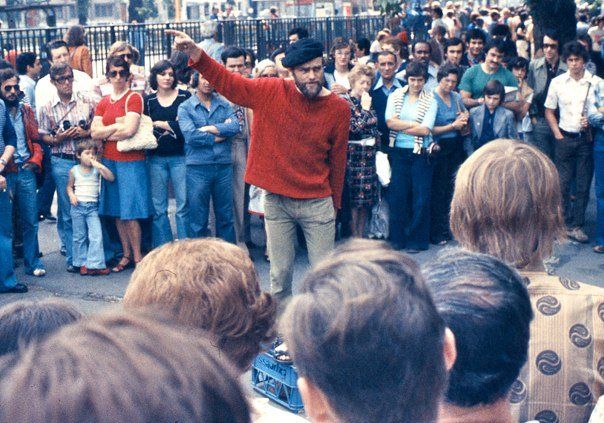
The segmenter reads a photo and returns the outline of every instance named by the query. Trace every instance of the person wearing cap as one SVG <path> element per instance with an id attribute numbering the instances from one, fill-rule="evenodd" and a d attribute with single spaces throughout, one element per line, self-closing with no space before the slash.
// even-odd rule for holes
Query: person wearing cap
<path id="1" fill-rule="evenodd" d="M 267 191 L 264 206 L 269 251 L 271 291 L 283 307 L 287 298 L 291 296 L 295 250 L 295 237 L 296 225 L 301 225 L 307 244 L 309 259 L 312 265 L 330 252 L 334 247 L 336 210 L 340 208 L 345 174 L 350 112 L 347 102 L 323 87 L 323 45 L 310 37 L 288 45 L 282 64 L 292 73 L 292 79 L 270 78 L 247 79 L 227 71 L 212 59 L 184 32 L 168 30 L 168 34 L 175 36 L 175 47 L 189 54 L 191 66 L 203 74 L 216 90 L 232 102 L 253 110 L 252 134 L 245 178 L 246 182 Z"/>

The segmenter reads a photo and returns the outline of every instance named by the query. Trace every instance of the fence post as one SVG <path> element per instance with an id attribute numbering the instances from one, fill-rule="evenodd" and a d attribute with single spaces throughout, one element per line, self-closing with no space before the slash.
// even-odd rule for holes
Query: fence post
<path id="1" fill-rule="evenodd" d="M 164 32 L 166 45 L 167 47 L 167 56 L 170 57 L 172 52 L 172 44 L 170 41 L 170 36 L 165 33 L 165 30 Z M 170 29 L 171 27 L 170 22 L 166 23 L 166 29 Z"/>
<path id="2" fill-rule="evenodd" d="M 116 26 L 112 25 L 110 27 L 110 37 L 111 41 L 110 45 L 111 45 L 116 42 L 116 38 L 115 27 Z"/>

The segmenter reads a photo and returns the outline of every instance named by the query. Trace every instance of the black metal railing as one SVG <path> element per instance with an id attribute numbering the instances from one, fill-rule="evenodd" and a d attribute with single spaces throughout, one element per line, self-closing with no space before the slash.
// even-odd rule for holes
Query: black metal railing
<path id="1" fill-rule="evenodd" d="M 268 57 L 274 50 L 287 43 L 287 32 L 294 27 L 299 26 L 307 28 L 312 36 L 323 43 L 328 52 L 335 37 L 353 38 L 366 37 L 372 40 L 378 31 L 385 26 L 385 19 L 379 16 L 358 16 L 356 17 L 262 19 L 222 21 L 218 23 L 218 39 L 226 45 L 235 45 L 255 51 L 259 59 Z M 110 45 L 117 41 L 128 41 L 141 51 L 141 63 L 148 68 L 159 60 L 169 57 L 172 51 L 172 39 L 164 33 L 166 29 L 175 29 L 185 31 L 196 40 L 201 40 L 201 20 L 184 22 L 102 25 L 87 27 L 87 44 L 90 49 L 95 75 L 101 75 Z M 40 54 L 45 52 L 45 45 L 49 42 L 63 37 L 68 28 L 63 27 L 32 29 L 12 29 L 0 31 L 0 45 L 7 50 L 13 49 L 19 52 L 31 51 Z"/>

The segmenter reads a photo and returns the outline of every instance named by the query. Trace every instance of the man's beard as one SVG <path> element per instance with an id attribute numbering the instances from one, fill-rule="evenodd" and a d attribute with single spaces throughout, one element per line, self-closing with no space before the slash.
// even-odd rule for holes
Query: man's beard
<path id="1" fill-rule="evenodd" d="M 18 105 L 20 101 L 20 96 L 16 96 L 13 100 L 10 100 L 2 96 L 2 99 L 5 103 L 7 107 L 14 107 Z"/>
<path id="2" fill-rule="evenodd" d="M 317 97 L 321 91 L 322 90 L 322 86 L 318 81 L 315 85 L 316 89 L 309 88 L 308 85 L 299 81 L 294 74 L 294 79 L 296 86 L 302 93 L 305 97 L 309 99 L 313 99 Z"/>

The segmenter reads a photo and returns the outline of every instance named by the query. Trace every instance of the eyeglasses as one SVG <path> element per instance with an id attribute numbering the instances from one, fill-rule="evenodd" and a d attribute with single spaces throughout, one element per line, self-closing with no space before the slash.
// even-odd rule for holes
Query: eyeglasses
<path id="1" fill-rule="evenodd" d="M 118 56 L 125 60 L 129 60 L 133 59 L 133 54 L 129 53 L 119 54 Z"/>
<path id="2" fill-rule="evenodd" d="M 4 91 L 8 93 L 9 92 L 13 91 L 18 92 L 20 91 L 20 87 L 17 83 L 16 85 L 8 85 L 4 87 Z"/>
<path id="3" fill-rule="evenodd" d="M 128 70 L 123 69 L 119 71 L 111 71 L 107 74 L 109 78 L 114 78 L 118 76 L 118 75 L 123 78 L 129 77 L 130 73 Z"/>
<path id="4" fill-rule="evenodd" d="M 68 75 L 70 76 L 63 76 L 52 79 L 59 84 L 62 84 L 68 81 L 73 81 L 74 77 L 73 75 Z"/>
<path id="5" fill-rule="evenodd" d="M 549 49 L 547 48 L 556 49 L 558 48 L 558 44 L 543 44 L 543 49 Z"/>
<path id="6" fill-rule="evenodd" d="M 276 74 L 267 74 L 265 75 L 261 75 L 258 77 L 263 78 L 275 78 L 279 76 Z"/>

